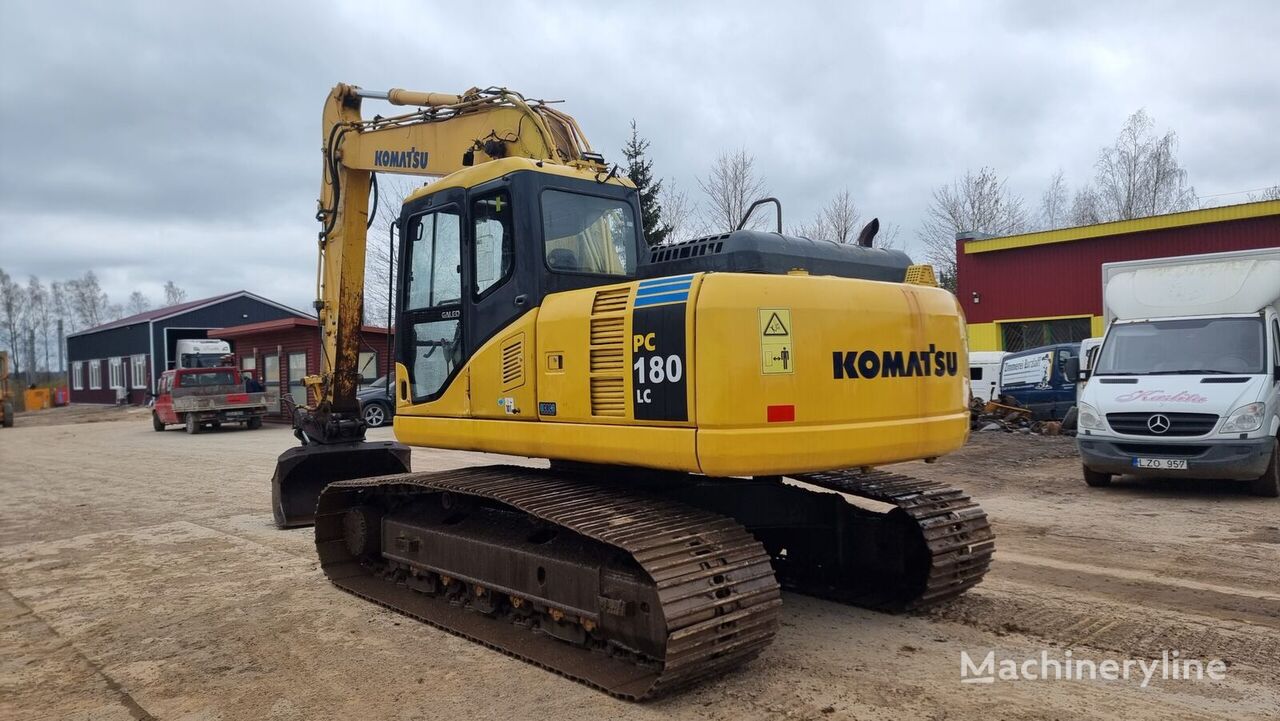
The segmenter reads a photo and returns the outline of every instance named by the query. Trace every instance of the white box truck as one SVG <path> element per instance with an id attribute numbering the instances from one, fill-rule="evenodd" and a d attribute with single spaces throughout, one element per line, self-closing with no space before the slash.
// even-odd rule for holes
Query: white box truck
<path id="1" fill-rule="evenodd" d="M 1119 474 L 1249 481 L 1254 494 L 1280 497 L 1280 471 L 1277 446 L 1280 411 L 1280 249 L 1274 248 L 1103 264 L 1104 313 L 1109 326 L 1092 370 L 1081 374 L 1091 377 L 1080 396 L 1077 439 L 1085 481 L 1091 486 L 1106 486 Z"/>

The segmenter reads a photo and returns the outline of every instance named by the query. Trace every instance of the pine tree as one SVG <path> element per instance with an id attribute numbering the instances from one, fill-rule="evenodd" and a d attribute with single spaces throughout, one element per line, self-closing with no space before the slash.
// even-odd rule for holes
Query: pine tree
<path id="1" fill-rule="evenodd" d="M 627 161 L 626 175 L 635 185 L 639 193 L 641 209 L 643 233 L 649 244 L 654 246 L 662 244 L 670 233 L 670 228 L 662 222 L 662 211 L 659 195 L 663 181 L 654 179 L 652 171 L 652 161 L 646 157 L 645 153 L 650 144 L 648 140 L 639 136 L 634 118 L 631 122 L 631 136 L 623 151 Z"/>

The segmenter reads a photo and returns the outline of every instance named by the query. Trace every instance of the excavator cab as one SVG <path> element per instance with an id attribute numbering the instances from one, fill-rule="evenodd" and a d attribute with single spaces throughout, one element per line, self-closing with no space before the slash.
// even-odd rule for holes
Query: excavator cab
<path id="1" fill-rule="evenodd" d="M 553 293 L 620 282 L 635 277 L 641 240 L 636 192 L 631 187 L 539 171 L 535 163 L 522 159 L 507 159 L 457 173 L 459 186 L 436 191 L 431 185 L 405 201 L 401 222 L 398 337 L 397 360 L 408 371 L 407 386 L 399 396 L 415 404 L 437 400 L 478 348 Z"/>
<path id="2" fill-rule="evenodd" d="M 461 170 L 407 197 L 398 224 L 398 249 L 396 361 L 408 371 L 396 393 L 401 401 L 414 405 L 439 400 L 477 349 L 550 294 L 635 279 L 642 242 L 636 189 L 612 179 L 594 180 L 590 173 L 548 171 L 542 162 L 509 157 Z M 362 441 L 363 429 L 314 435 L 347 439 L 334 443 L 318 442 L 298 423 L 305 444 L 281 454 L 272 481 L 274 522 L 282 529 L 313 524 L 317 499 L 325 486 L 336 481 L 409 471 L 409 448 L 401 443 Z M 330 419 L 329 425 L 360 423 L 358 418 Z"/>

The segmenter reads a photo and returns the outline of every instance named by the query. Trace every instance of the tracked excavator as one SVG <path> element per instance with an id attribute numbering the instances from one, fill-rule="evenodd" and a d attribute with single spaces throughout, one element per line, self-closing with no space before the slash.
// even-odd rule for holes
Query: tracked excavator
<path id="1" fill-rule="evenodd" d="M 848 245 L 783 235 L 778 201 L 776 233 L 747 229 L 650 248 L 641 234 L 638 191 L 589 146 L 576 121 L 553 105 L 498 88 L 449 94 L 336 86 L 325 102 L 317 306 L 323 342 L 323 373 L 306 379 L 312 400 L 293 415 L 299 446 L 282 453 L 272 483 L 274 516 L 279 527 L 313 524 L 322 571 L 343 590 L 624 698 L 641 700 L 722 673 L 758 655 L 776 635 L 782 588 L 889 612 L 926 607 L 956 596 L 981 581 L 993 552 L 992 532 L 982 509 L 960 489 L 875 467 L 915 459 L 930 461 L 960 447 L 967 439 L 965 324 L 957 300 L 903 253 L 863 242 Z M 379 172 L 438 178 L 406 197 L 397 224 L 395 442 L 367 442 L 356 398 L 369 203 Z M 549 467 L 501 465 L 411 473 L 409 446 L 478 451 L 549 460 Z M 399 115 L 363 117 L 360 104 L 372 98 L 409 109 Z"/>

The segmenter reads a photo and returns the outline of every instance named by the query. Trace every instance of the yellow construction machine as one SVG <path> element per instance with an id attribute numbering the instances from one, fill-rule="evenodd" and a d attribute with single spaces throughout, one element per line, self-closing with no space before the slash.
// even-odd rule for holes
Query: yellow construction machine
<path id="1" fill-rule="evenodd" d="M 714 675 L 756 656 L 776 634 L 781 588 L 890 611 L 924 607 L 955 596 L 980 581 L 994 548 L 986 513 L 960 490 L 873 467 L 951 453 L 968 438 L 965 323 L 956 298 L 932 283 L 932 270 L 868 241 L 847 245 L 783 235 L 779 203 L 776 232 L 738 231 L 651 248 L 641 235 L 638 191 L 591 149 L 576 122 L 557 108 L 505 89 L 473 89 L 459 95 L 336 86 L 325 103 L 317 305 L 323 337 L 324 373 L 307 380 L 315 401 L 295 411 L 295 433 L 304 444 L 281 455 L 273 482 L 273 510 L 280 527 L 313 524 L 323 572 L 347 591 L 624 698 L 645 698 Z M 399 221 L 394 391 L 396 442 L 366 442 L 356 397 L 369 204 L 378 172 L 438 177 L 406 198 Z M 409 446 L 461 449 L 551 460 L 548 468 L 497 465 L 438 472 L 409 472 Z M 364 98 L 414 108 L 402 114 L 362 118 Z"/>

